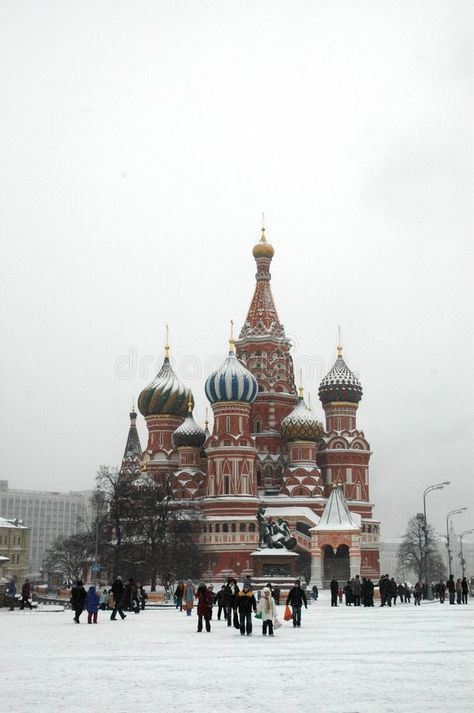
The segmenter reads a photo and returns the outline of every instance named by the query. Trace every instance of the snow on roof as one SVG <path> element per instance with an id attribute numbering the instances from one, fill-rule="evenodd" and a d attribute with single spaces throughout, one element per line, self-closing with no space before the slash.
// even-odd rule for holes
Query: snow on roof
<path id="1" fill-rule="evenodd" d="M 10 557 L 0 556 L 0 563 L 3 562 L 10 561 Z"/>
<path id="2" fill-rule="evenodd" d="M 305 506 L 296 507 L 293 505 L 289 505 L 285 507 L 266 507 L 265 513 L 265 517 L 277 517 L 284 516 L 292 518 L 299 517 L 304 517 L 316 525 L 320 519 L 309 507 Z"/>
<path id="3" fill-rule="evenodd" d="M 355 519 L 349 510 L 341 487 L 334 487 L 331 493 L 319 522 L 314 529 L 319 531 L 336 530 L 342 531 L 351 530 L 359 530 L 359 525 L 355 523 Z"/>
<path id="4" fill-rule="evenodd" d="M 282 557 L 288 556 L 292 557 L 299 556 L 298 553 L 293 552 L 283 548 L 277 548 L 279 549 L 271 548 L 265 548 L 265 549 L 253 551 L 250 556 L 269 556 Z"/>
<path id="5" fill-rule="evenodd" d="M 0 528 L 7 528 L 24 529 L 28 529 L 28 528 L 18 521 L 18 525 L 14 523 L 16 522 L 0 517 Z"/>

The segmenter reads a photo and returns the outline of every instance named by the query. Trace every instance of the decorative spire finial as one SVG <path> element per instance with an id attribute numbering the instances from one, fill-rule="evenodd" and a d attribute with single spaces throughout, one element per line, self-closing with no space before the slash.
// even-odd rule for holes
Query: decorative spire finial
<path id="1" fill-rule="evenodd" d="M 338 343 L 337 350 L 338 356 L 341 356 L 342 354 L 341 332 L 341 330 L 340 325 L 338 325 Z"/>
<path id="2" fill-rule="evenodd" d="M 234 337 L 233 330 L 234 323 L 233 320 L 230 320 L 231 329 L 230 330 L 229 348 L 229 352 L 233 352 L 235 351 L 234 347 L 235 343 Z"/>
<path id="3" fill-rule="evenodd" d="M 166 328 L 166 333 L 165 352 L 165 358 L 169 359 L 169 353 L 170 349 L 169 342 L 169 326 L 167 323 Z"/>
<path id="4" fill-rule="evenodd" d="M 188 403 L 188 414 L 192 413 L 193 405 L 192 399 L 190 396 Z"/>
<path id="5" fill-rule="evenodd" d="M 208 428 L 209 423 L 208 418 L 208 407 L 206 407 L 205 412 L 205 426 L 207 430 Z"/>
<path id="6" fill-rule="evenodd" d="M 299 390 L 299 397 L 302 398 L 303 396 L 304 390 L 302 382 L 302 370 L 300 367 L 299 374 L 299 383 L 300 381 Z"/>

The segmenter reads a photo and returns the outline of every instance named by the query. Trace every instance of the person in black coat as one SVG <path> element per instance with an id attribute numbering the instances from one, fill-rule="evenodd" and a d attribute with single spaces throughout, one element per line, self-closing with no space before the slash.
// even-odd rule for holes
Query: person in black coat
<path id="1" fill-rule="evenodd" d="M 243 590 L 238 595 L 238 607 L 240 626 L 240 632 L 242 636 L 246 634 L 251 636 L 252 630 L 252 610 L 255 614 L 257 610 L 256 601 L 249 584 L 246 581 L 243 586 Z"/>
<path id="2" fill-rule="evenodd" d="M 454 605 L 455 603 L 455 587 L 454 576 L 452 573 L 449 577 L 449 579 L 446 583 L 446 589 L 448 590 L 449 594 L 449 603 Z"/>
<path id="3" fill-rule="evenodd" d="M 71 594 L 71 604 L 73 611 L 74 609 L 75 614 L 73 619 L 75 623 L 79 624 L 80 622 L 79 618 L 84 609 L 87 597 L 87 593 L 85 589 L 81 580 L 77 580 L 76 584 L 72 587 Z"/>
<path id="4" fill-rule="evenodd" d="M 289 591 L 286 602 L 286 606 L 291 605 L 293 618 L 293 627 L 301 627 L 301 610 L 303 605 L 307 610 L 307 597 L 300 585 L 300 580 L 297 580 L 293 588 Z"/>
<path id="5" fill-rule="evenodd" d="M 216 596 L 216 601 L 218 609 L 217 614 L 217 619 L 220 620 L 221 618 L 221 614 L 222 612 L 225 620 L 227 619 L 227 603 L 229 598 L 226 592 L 226 585 L 222 585 L 220 590 Z"/>
<path id="6" fill-rule="evenodd" d="M 235 579 L 233 578 L 229 578 L 226 586 L 228 587 L 227 594 L 228 599 L 227 612 L 227 623 L 229 627 L 234 623 L 235 628 L 240 628 L 238 616 L 238 597 L 240 590 Z"/>
<path id="7" fill-rule="evenodd" d="M 126 618 L 122 608 L 122 601 L 124 593 L 124 586 L 122 580 L 120 576 L 118 576 L 113 583 L 111 589 L 114 599 L 114 607 L 111 616 L 111 620 L 116 620 L 117 611 L 122 619 Z"/>
<path id="8" fill-rule="evenodd" d="M 468 598 L 469 586 L 466 577 L 463 577 L 462 582 L 461 580 L 462 599 L 462 603 L 464 604 L 468 604 Z"/>
<path id="9" fill-rule="evenodd" d="M 353 598 L 353 594 L 352 585 L 350 580 L 348 580 L 346 585 L 344 587 L 345 602 L 346 606 L 351 606 L 352 604 Z"/>
<path id="10" fill-rule="evenodd" d="M 331 597 L 331 606 L 338 606 L 337 602 L 339 586 L 338 582 L 333 576 L 333 578 L 330 583 Z"/>

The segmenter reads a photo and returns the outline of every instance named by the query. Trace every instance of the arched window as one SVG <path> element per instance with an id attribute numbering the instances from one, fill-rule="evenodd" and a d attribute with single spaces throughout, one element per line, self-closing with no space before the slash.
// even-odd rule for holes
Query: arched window
<path id="1" fill-rule="evenodd" d="M 213 531 L 213 525 L 211 524 L 209 524 L 208 530 L 211 535 Z"/>
<path id="2" fill-rule="evenodd" d="M 232 522 L 234 523 L 231 523 L 231 532 L 234 533 L 236 532 L 236 523 Z"/>
<path id="3" fill-rule="evenodd" d="M 226 431 L 228 434 L 231 430 L 231 421 L 230 416 L 226 416 Z"/>
<path id="4" fill-rule="evenodd" d="M 224 522 L 222 530 L 224 534 L 225 533 L 228 533 L 228 525 L 229 524 L 225 523 Z"/>
<path id="5" fill-rule="evenodd" d="M 256 527 L 255 524 L 256 523 L 250 523 L 248 527 L 248 531 L 252 533 L 255 532 Z"/>
<path id="6" fill-rule="evenodd" d="M 261 431 L 261 423 L 260 419 L 255 419 L 254 424 L 254 432 L 256 433 L 260 433 Z"/>
<path id="7" fill-rule="evenodd" d="M 215 533 L 220 533 L 220 525 L 217 523 L 216 522 L 215 529 Z"/>
<path id="8" fill-rule="evenodd" d="M 240 523 L 239 528 L 239 530 L 241 533 L 246 531 L 246 524 L 244 523 Z"/>

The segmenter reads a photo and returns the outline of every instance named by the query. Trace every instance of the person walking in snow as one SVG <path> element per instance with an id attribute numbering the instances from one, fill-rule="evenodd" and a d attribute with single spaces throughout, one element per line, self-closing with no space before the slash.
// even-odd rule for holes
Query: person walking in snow
<path id="1" fill-rule="evenodd" d="M 445 582 L 441 579 L 437 587 L 438 591 L 439 600 L 441 604 L 443 604 L 445 600 L 445 596 L 446 588 Z"/>
<path id="2" fill-rule="evenodd" d="M 198 624 L 197 632 L 202 632 L 203 628 L 203 619 L 205 623 L 206 632 L 211 632 L 211 626 L 210 621 L 211 619 L 212 593 L 204 583 L 200 583 L 197 590 L 196 595 L 198 602 L 197 606 Z"/>
<path id="3" fill-rule="evenodd" d="M 233 623 L 235 628 L 240 628 L 240 625 L 238 615 L 238 597 L 240 590 L 235 579 L 233 578 L 229 578 L 228 583 L 230 591 L 229 598 L 228 614 L 228 618 L 227 622 L 229 627 Z"/>
<path id="4" fill-rule="evenodd" d="M 216 600 L 218 608 L 217 615 L 217 619 L 220 621 L 221 617 L 222 612 L 225 621 L 227 619 L 226 596 L 226 585 L 222 585 L 220 590 L 216 596 Z"/>
<path id="5" fill-rule="evenodd" d="M 422 591 L 422 587 L 419 581 L 415 584 L 414 591 L 414 605 L 421 605 Z"/>
<path id="6" fill-rule="evenodd" d="M 71 606 L 75 613 L 73 620 L 78 624 L 80 623 L 80 616 L 84 610 L 87 594 L 82 582 L 82 580 L 77 580 L 76 584 L 72 587 L 71 594 Z"/>
<path id="7" fill-rule="evenodd" d="M 182 580 L 179 580 L 174 593 L 176 610 L 177 609 L 181 611 L 183 607 L 182 607 L 184 595 L 184 588 L 185 590 L 184 584 Z"/>
<path id="8" fill-rule="evenodd" d="M 352 591 L 352 595 L 354 606 L 360 606 L 361 602 L 361 584 L 359 575 L 356 575 L 351 581 Z"/>
<path id="9" fill-rule="evenodd" d="M 330 583 L 331 599 L 331 606 L 338 606 L 337 601 L 338 597 L 339 585 L 337 580 L 336 580 L 334 576 Z"/>
<path id="10" fill-rule="evenodd" d="M 350 580 L 348 580 L 346 585 L 344 587 L 345 602 L 346 606 L 351 606 L 352 604 L 353 598 L 352 585 Z"/>
<path id="11" fill-rule="evenodd" d="M 123 607 L 124 587 L 121 576 L 117 576 L 112 585 L 111 591 L 112 591 L 114 602 L 113 610 L 110 619 L 115 621 L 117 613 L 118 612 L 122 620 L 127 617 L 126 616 L 123 611 Z"/>
<path id="12" fill-rule="evenodd" d="M 188 579 L 184 589 L 184 598 L 187 616 L 191 616 L 193 607 L 194 607 L 195 592 L 192 580 Z"/>
<path id="13" fill-rule="evenodd" d="M 6 597 L 8 598 L 10 606 L 8 611 L 13 611 L 16 598 L 16 581 L 13 576 L 9 581 L 8 586 L 6 592 Z"/>
<path id="14" fill-rule="evenodd" d="M 452 573 L 449 577 L 449 579 L 446 583 L 446 587 L 449 593 L 449 604 L 454 606 L 455 602 L 455 587 L 454 576 Z"/>
<path id="15" fill-rule="evenodd" d="M 88 624 L 97 623 L 97 619 L 100 599 L 95 586 L 91 585 L 88 590 L 87 594 L 86 603 L 86 607 L 88 614 Z"/>
<path id="16" fill-rule="evenodd" d="M 259 610 L 262 615 L 262 635 L 266 635 L 273 636 L 273 622 L 276 617 L 276 607 L 270 590 L 268 587 L 264 587 L 262 591 L 262 596 L 259 603 Z"/>
<path id="17" fill-rule="evenodd" d="M 466 577 L 463 577 L 462 582 L 461 580 L 462 596 L 462 603 L 464 604 L 468 604 L 468 596 L 469 588 L 468 583 Z"/>
<path id="18" fill-rule="evenodd" d="M 31 585 L 28 578 L 26 579 L 22 586 L 21 594 L 20 609 L 23 610 L 26 605 L 31 611 L 32 606 L 29 600 L 31 595 Z"/>
<path id="19" fill-rule="evenodd" d="M 293 627 L 301 627 L 301 611 L 303 604 L 306 610 L 307 608 L 307 597 L 300 585 L 300 580 L 296 580 L 295 584 L 289 592 L 286 601 L 286 606 L 292 605 Z"/>
<path id="20" fill-rule="evenodd" d="M 255 614 L 257 610 L 256 601 L 252 591 L 251 591 L 249 582 L 244 582 L 243 589 L 238 595 L 238 610 L 240 626 L 240 632 L 242 636 L 252 634 L 252 610 Z"/>
<path id="21" fill-rule="evenodd" d="M 104 589 L 101 595 L 100 596 L 100 609 L 104 611 L 107 610 L 108 606 L 109 598 L 109 593 L 107 589 Z"/>
<path id="22" fill-rule="evenodd" d="M 456 591 L 456 601 L 458 605 L 462 605 L 462 589 L 461 580 L 459 577 L 456 581 L 455 587 Z"/>

